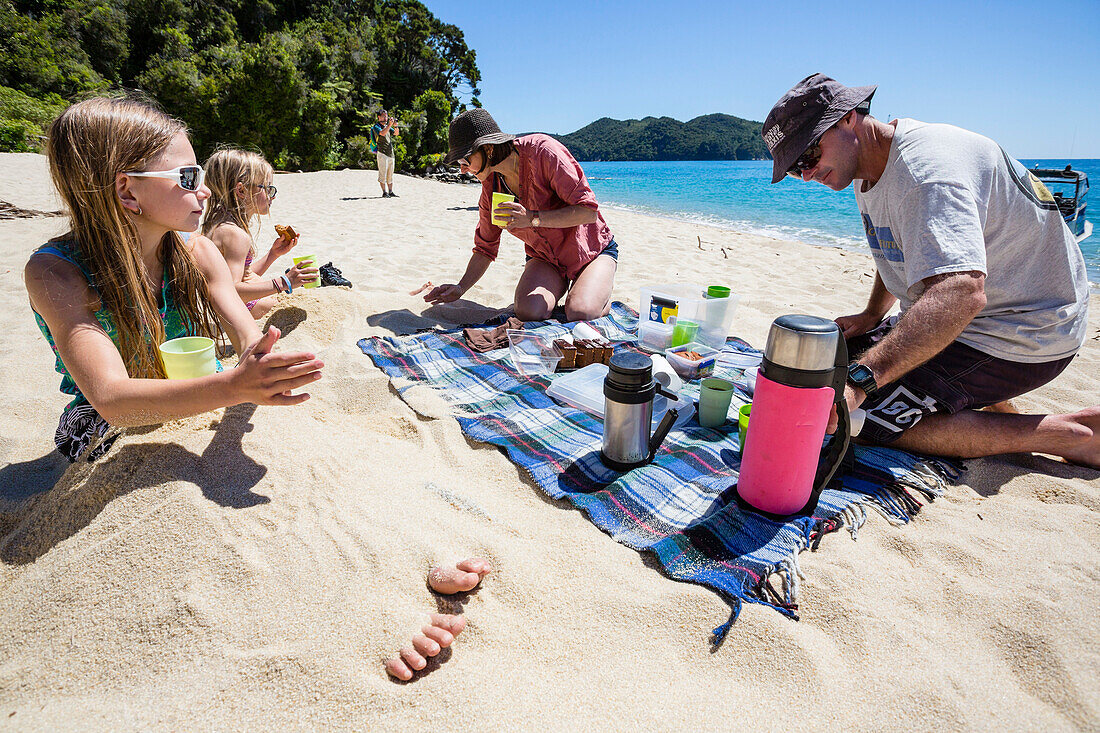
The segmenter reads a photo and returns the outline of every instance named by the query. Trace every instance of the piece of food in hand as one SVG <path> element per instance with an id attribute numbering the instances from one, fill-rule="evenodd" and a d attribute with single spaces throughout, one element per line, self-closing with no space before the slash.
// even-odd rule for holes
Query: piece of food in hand
<path id="1" fill-rule="evenodd" d="M 281 238 L 291 241 L 298 236 L 292 226 L 286 225 L 275 225 L 275 229 Z"/>
<path id="2" fill-rule="evenodd" d="M 410 296 L 414 296 L 419 294 L 433 287 L 432 281 L 428 281 L 418 288 L 408 292 Z"/>

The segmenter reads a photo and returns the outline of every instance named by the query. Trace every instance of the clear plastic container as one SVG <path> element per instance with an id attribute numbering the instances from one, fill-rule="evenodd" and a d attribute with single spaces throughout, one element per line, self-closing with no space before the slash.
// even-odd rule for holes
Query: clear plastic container
<path id="1" fill-rule="evenodd" d="M 719 351 L 698 342 L 693 342 L 665 350 L 665 358 L 679 376 L 686 380 L 693 380 L 707 377 L 713 374 Z M 695 352 L 704 358 L 698 360 L 691 360 L 681 355 L 686 352 Z"/>
<path id="2" fill-rule="evenodd" d="M 555 377 L 545 394 L 556 400 L 592 414 L 602 420 L 604 413 L 604 401 L 603 386 L 609 366 L 601 364 L 593 364 L 572 372 Z M 693 400 L 681 394 L 671 407 L 678 411 L 678 416 L 672 428 L 678 429 L 688 422 L 694 414 Z M 670 400 L 658 394 L 654 399 L 651 429 L 655 429 L 669 408 Z"/>
<path id="3" fill-rule="evenodd" d="M 547 338 L 531 332 L 510 329 L 507 332 L 511 357 L 514 364 L 520 373 L 527 376 L 534 376 L 552 374 L 556 369 L 558 363 L 562 357 L 560 352 L 553 344 L 553 339 Z"/>
<path id="4" fill-rule="evenodd" d="M 668 284 L 643 286 L 640 290 L 639 321 L 639 344 L 643 347 L 655 351 L 662 351 L 670 347 L 676 319 L 690 320 L 700 325 L 694 341 L 716 349 L 723 345 L 731 327 L 739 296 L 732 293 L 728 298 L 708 298 L 706 286 L 700 285 Z"/>

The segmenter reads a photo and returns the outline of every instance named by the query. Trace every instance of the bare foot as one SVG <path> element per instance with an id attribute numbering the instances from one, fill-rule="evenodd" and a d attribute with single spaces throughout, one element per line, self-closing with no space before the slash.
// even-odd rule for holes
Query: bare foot
<path id="1" fill-rule="evenodd" d="M 456 636 L 465 628 L 466 620 L 460 615 L 431 614 L 431 623 L 422 627 L 422 633 L 412 637 L 411 645 L 401 649 L 398 656 L 388 659 L 385 664 L 386 671 L 392 676 L 403 681 L 411 680 L 416 672 L 424 669 L 428 663 L 428 659 L 437 655 L 452 644 Z"/>
<path id="2" fill-rule="evenodd" d="M 489 562 L 481 558 L 474 557 L 461 561 L 452 567 L 438 566 L 431 569 L 428 575 L 428 584 L 435 592 L 446 595 L 469 591 L 476 587 L 486 575 L 490 573 L 492 568 Z"/>
<path id="3" fill-rule="evenodd" d="M 1006 400 L 983 408 L 985 411 L 990 412 L 1012 414 L 1019 414 L 1019 411 L 1011 400 Z"/>
<path id="4" fill-rule="evenodd" d="M 1069 462 L 1100 470 L 1100 406 L 1096 406 L 1064 416 L 1078 426 L 1079 439 L 1076 445 L 1058 453 Z"/>

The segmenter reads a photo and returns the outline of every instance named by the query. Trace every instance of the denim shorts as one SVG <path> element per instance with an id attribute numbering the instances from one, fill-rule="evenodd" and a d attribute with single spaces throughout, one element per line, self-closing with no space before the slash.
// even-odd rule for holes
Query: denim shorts
<path id="1" fill-rule="evenodd" d="M 868 413 L 860 437 L 878 443 L 890 443 L 926 415 L 936 413 L 954 414 L 964 409 L 979 409 L 1019 396 L 1051 381 L 1066 368 L 1075 356 L 1043 363 L 1021 363 L 994 357 L 956 340 L 927 362 L 909 372 L 895 382 L 879 387 L 876 397 L 859 406 Z M 894 323 L 885 322 L 869 333 L 849 340 L 848 346 L 852 361 L 887 333 Z"/>

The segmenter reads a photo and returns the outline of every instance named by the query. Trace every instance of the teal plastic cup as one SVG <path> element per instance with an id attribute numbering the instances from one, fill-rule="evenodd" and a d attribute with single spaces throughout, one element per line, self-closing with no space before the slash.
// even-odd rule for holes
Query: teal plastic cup
<path id="1" fill-rule="evenodd" d="M 738 413 L 739 444 L 742 452 L 744 451 L 745 443 L 748 427 L 751 408 L 751 403 L 740 407 Z"/>
<path id="2" fill-rule="evenodd" d="M 733 393 L 734 384 L 728 380 L 717 378 L 705 378 L 701 382 L 698 410 L 699 424 L 704 427 L 718 427 L 725 424 Z"/>
<path id="3" fill-rule="evenodd" d="M 672 339 L 672 347 L 683 345 L 694 341 L 699 329 L 699 324 L 693 321 L 677 319 L 673 332 Z"/>
<path id="4" fill-rule="evenodd" d="M 159 349 L 168 379 L 186 379 L 213 375 L 216 371 L 214 340 L 206 337 L 191 336 L 173 339 L 162 343 Z"/>

